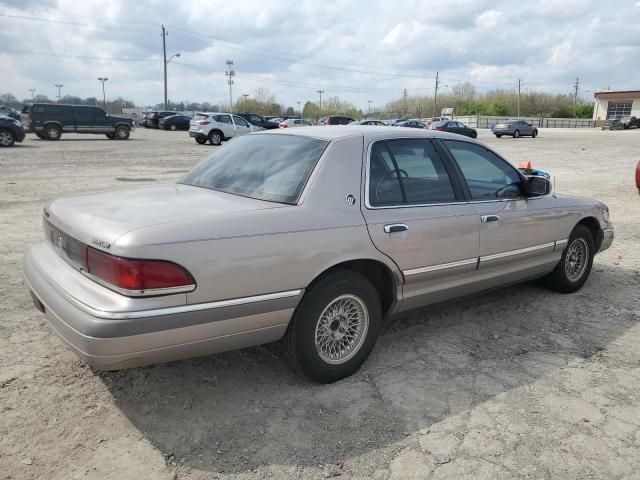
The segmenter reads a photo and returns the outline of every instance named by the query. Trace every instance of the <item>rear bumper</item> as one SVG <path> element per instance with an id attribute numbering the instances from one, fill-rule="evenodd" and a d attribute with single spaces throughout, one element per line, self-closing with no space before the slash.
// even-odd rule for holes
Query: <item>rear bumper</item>
<path id="1" fill-rule="evenodd" d="M 195 138 L 207 138 L 207 136 L 206 134 L 202 132 L 194 131 L 189 130 L 189 136 Z"/>
<path id="2" fill-rule="evenodd" d="M 294 310 L 302 296 L 303 291 L 299 290 L 192 305 L 184 305 L 132 311 L 109 311 L 97 310 L 73 297 L 54 281 L 52 275 L 65 275 L 69 272 L 49 272 L 42 266 L 47 264 L 41 256 L 56 255 L 53 249 L 36 245 L 26 253 L 23 262 L 25 280 L 37 308 L 42 311 L 53 330 L 71 350 L 93 367 L 102 370 L 116 370 L 227 351 L 275 341 L 283 335 Z"/>

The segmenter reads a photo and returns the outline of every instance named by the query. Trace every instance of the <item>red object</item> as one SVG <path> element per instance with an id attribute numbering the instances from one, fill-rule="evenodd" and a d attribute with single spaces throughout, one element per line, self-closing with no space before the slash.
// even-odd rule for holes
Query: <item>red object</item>
<path id="1" fill-rule="evenodd" d="M 439 131 L 443 131 L 443 128 L 441 127 L 436 127 L 435 130 Z"/>
<path id="2" fill-rule="evenodd" d="M 522 161 L 518 164 L 518 168 L 523 169 L 532 169 L 532 165 L 530 161 Z"/>
<path id="3" fill-rule="evenodd" d="M 192 277 L 183 267 L 171 262 L 159 260 L 129 259 L 108 254 L 87 246 L 87 255 L 86 260 L 88 272 L 99 279 L 116 287 L 129 290 L 143 290 L 167 288 L 190 285 L 195 283 Z"/>
<path id="4" fill-rule="evenodd" d="M 639 161 L 636 167 L 635 178 L 637 188 L 640 190 L 640 161 Z"/>

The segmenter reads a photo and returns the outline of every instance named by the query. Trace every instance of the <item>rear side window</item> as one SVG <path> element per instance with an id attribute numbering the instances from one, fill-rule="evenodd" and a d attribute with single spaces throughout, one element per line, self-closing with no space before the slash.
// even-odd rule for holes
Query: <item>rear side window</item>
<path id="1" fill-rule="evenodd" d="M 513 167 L 497 155 L 478 144 L 449 140 L 443 140 L 460 168 L 464 176 L 473 200 L 488 200 L 498 198 L 505 198 L 516 197 L 521 194 L 520 190 L 521 178 Z"/>
<path id="2" fill-rule="evenodd" d="M 229 115 L 218 115 L 214 117 L 215 121 L 222 123 L 232 124 L 230 123 L 232 123 L 231 119 Z"/>
<path id="3" fill-rule="evenodd" d="M 373 206 L 389 206 L 407 204 L 412 205 L 451 202 L 457 199 L 449 176 L 443 163 L 430 140 L 422 139 L 399 139 L 375 143 L 371 151 L 369 169 L 369 203 Z"/>

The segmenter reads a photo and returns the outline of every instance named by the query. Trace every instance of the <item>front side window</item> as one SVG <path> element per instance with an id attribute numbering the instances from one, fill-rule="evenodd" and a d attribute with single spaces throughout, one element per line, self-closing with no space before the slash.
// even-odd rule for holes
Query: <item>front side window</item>
<path id="1" fill-rule="evenodd" d="M 249 127 L 249 125 L 246 120 L 238 116 L 233 115 L 235 116 L 233 117 L 236 125 L 237 125 L 245 127 Z"/>
<path id="2" fill-rule="evenodd" d="M 386 206 L 408 204 L 414 205 L 436 203 L 451 202 L 457 200 L 451 181 L 443 163 L 430 140 L 420 139 L 398 139 L 378 142 L 372 146 L 369 167 L 369 203 L 373 206 Z"/>
<path id="3" fill-rule="evenodd" d="M 443 140 L 460 168 L 468 186 L 473 200 L 489 200 L 499 198 L 512 198 L 520 195 L 521 177 L 513 167 L 497 155 L 478 144 L 451 140 Z"/>
<path id="4" fill-rule="evenodd" d="M 216 150 L 192 169 L 180 182 L 181 183 L 272 202 L 295 204 L 299 197 L 310 175 L 328 143 L 323 140 L 291 135 L 246 135 L 238 138 L 223 147 Z"/>

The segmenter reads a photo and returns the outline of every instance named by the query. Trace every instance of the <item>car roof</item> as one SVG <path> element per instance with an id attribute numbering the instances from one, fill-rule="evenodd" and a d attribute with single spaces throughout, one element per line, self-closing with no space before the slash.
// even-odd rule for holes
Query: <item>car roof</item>
<path id="1" fill-rule="evenodd" d="M 337 126 L 318 126 L 302 127 L 294 129 L 283 129 L 265 130 L 249 134 L 250 135 L 294 135 L 331 141 L 345 138 L 360 137 L 364 137 L 368 141 L 383 139 L 404 138 L 410 137 L 423 138 L 436 138 L 451 139 L 469 141 L 470 139 L 462 138 L 458 134 L 422 129 L 401 129 L 391 126 L 342 125 Z"/>

